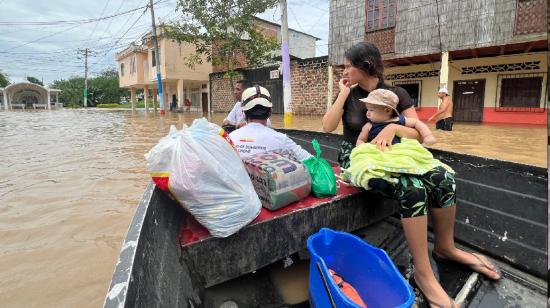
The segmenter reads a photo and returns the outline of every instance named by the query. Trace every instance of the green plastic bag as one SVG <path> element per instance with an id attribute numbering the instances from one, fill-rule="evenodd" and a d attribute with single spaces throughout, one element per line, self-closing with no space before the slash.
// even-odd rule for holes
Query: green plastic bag
<path id="1" fill-rule="evenodd" d="M 311 191 L 315 197 L 328 197 L 336 195 L 337 188 L 336 185 L 336 178 L 332 168 L 326 160 L 320 156 L 321 152 L 320 146 L 317 140 L 313 138 L 312 145 L 316 153 L 317 157 L 311 157 L 303 161 L 303 162 L 311 176 L 312 182 L 312 186 Z"/>

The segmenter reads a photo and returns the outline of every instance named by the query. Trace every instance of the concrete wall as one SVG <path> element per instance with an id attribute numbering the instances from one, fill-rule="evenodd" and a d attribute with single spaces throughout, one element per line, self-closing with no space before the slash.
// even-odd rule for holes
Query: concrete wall
<path id="1" fill-rule="evenodd" d="M 330 0 L 330 6 L 329 29 L 329 38 L 328 59 L 330 64 L 341 64 L 345 50 L 355 44 L 364 40 L 365 28 L 365 0 Z"/>
<path id="2" fill-rule="evenodd" d="M 144 73 L 143 61 L 146 61 L 147 57 L 147 54 L 143 52 L 134 52 L 129 54 L 125 57 L 119 60 L 118 59 L 119 82 L 119 87 L 130 87 L 136 85 L 143 85 L 146 81 Z M 124 66 L 124 75 L 122 75 L 121 68 L 121 64 L 125 65 Z"/>
<path id="3" fill-rule="evenodd" d="M 196 64 L 192 69 L 185 64 L 185 57 L 193 53 L 196 49 L 193 45 L 185 43 L 178 43 L 173 40 L 161 38 L 159 42 L 161 61 L 161 75 L 163 80 L 172 80 L 199 81 L 207 84 L 208 76 L 212 71 L 212 65 L 203 58 L 203 64 Z M 120 80 L 119 83 L 120 87 L 142 87 L 145 85 L 156 86 L 156 67 L 152 67 L 153 46 L 145 46 L 148 48 L 143 52 L 133 52 L 118 60 L 118 68 Z M 121 75 L 121 69 L 120 64 L 124 64 L 124 75 Z"/>
<path id="4" fill-rule="evenodd" d="M 289 51 L 290 55 L 303 59 L 315 57 L 316 49 L 316 38 L 310 35 L 291 29 L 289 29 Z M 257 20 L 256 26 L 260 32 L 267 36 L 275 37 L 280 45 L 281 41 L 281 26 L 274 24 Z M 278 49 L 274 51 L 273 50 L 272 55 L 276 57 L 281 55 L 281 51 L 282 50 Z"/>
<path id="5" fill-rule="evenodd" d="M 212 67 L 210 63 L 206 61 L 206 57 L 202 56 L 203 64 L 195 64 L 193 68 L 187 67 L 185 58 L 195 52 L 195 46 L 188 43 L 178 43 L 177 41 L 169 39 L 162 39 L 160 43 L 161 47 L 161 73 L 164 79 L 177 79 L 201 81 L 208 81 L 208 76 L 212 71 Z"/>

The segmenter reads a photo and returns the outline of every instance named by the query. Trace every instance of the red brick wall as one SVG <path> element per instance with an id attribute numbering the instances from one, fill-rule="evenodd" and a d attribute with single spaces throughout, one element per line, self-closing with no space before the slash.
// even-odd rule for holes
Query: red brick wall
<path id="1" fill-rule="evenodd" d="M 291 61 L 292 109 L 294 114 L 303 115 L 322 115 L 326 112 L 328 89 L 328 57 L 321 57 L 295 61 Z M 229 78 L 223 78 L 224 72 L 214 73 L 210 74 L 212 106 L 214 112 L 228 112 L 233 107 L 234 103 Z M 338 81 L 341 75 L 337 73 L 342 69 L 335 69 L 333 87 L 333 96 L 336 97 L 338 90 Z M 243 77 L 247 72 L 243 72 L 239 77 L 233 77 L 234 83 Z"/>
<path id="2" fill-rule="evenodd" d="M 395 33 L 394 28 L 390 28 L 371 32 L 365 32 L 365 41 L 370 42 L 376 45 L 379 49 L 382 54 L 394 53 L 395 49 Z"/>
<path id="3" fill-rule="evenodd" d="M 236 101 L 234 100 L 233 95 L 232 89 L 229 77 L 224 77 L 225 73 L 211 73 L 210 76 L 210 83 L 212 106 L 212 110 L 215 112 L 229 112 L 233 107 Z M 233 76 L 233 85 L 239 80 L 243 79 L 243 75 L 239 72 L 237 76 Z"/>
<path id="4" fill-rule="evenodd" d="M 291 62 L 292 110 L 294 114 L 303 115 L 322 115 L 326 112 L 328 89 L 328 57 L 323 57 Z"/>
<path id="5" fill-rule="evenodd" d="M 519 35 L 524 34 L 545 32 L 547 29 L 547 19 L 546 15 L 547 9 L 547 0 L 517 0 L 517 5 L 515 30 L 514 34 Z"/>

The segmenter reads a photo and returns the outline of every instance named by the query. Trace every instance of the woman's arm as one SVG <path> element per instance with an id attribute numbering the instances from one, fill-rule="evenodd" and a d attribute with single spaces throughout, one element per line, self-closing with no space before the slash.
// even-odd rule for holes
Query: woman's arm
<path id="1" fill-rule="evenodd" d="M 346 100 L 349 95 L 350 91 L 349 85 L 349 81 L 342 79 L 339 82 L 339 87 L 340 91 L 335 101 L 331 107 L 326 113 L 323 118 L 322 123 L 324 132 L 331 132 L 335 130 L 338 126 L 343 114 L 343 108 Z"/>

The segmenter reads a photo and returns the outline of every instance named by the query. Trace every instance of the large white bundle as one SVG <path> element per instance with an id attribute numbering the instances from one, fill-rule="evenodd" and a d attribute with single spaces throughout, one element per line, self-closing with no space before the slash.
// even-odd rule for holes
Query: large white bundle
<path id="1" fill-rule="evenodd" d="M 227 135 L 220 127 L 203 118 L 194 120 L 191 126 L 178 131 L 173 125 L 170 129 L 170 133 L 146 154 L 147 166 L 155 182 L 160 189 L 167 191 L 215 237 L 226 237 L 233 234 L 256 218 L 261 209 L 261 204 L 243 164 L 237 153 L 229 142 Z"/>

